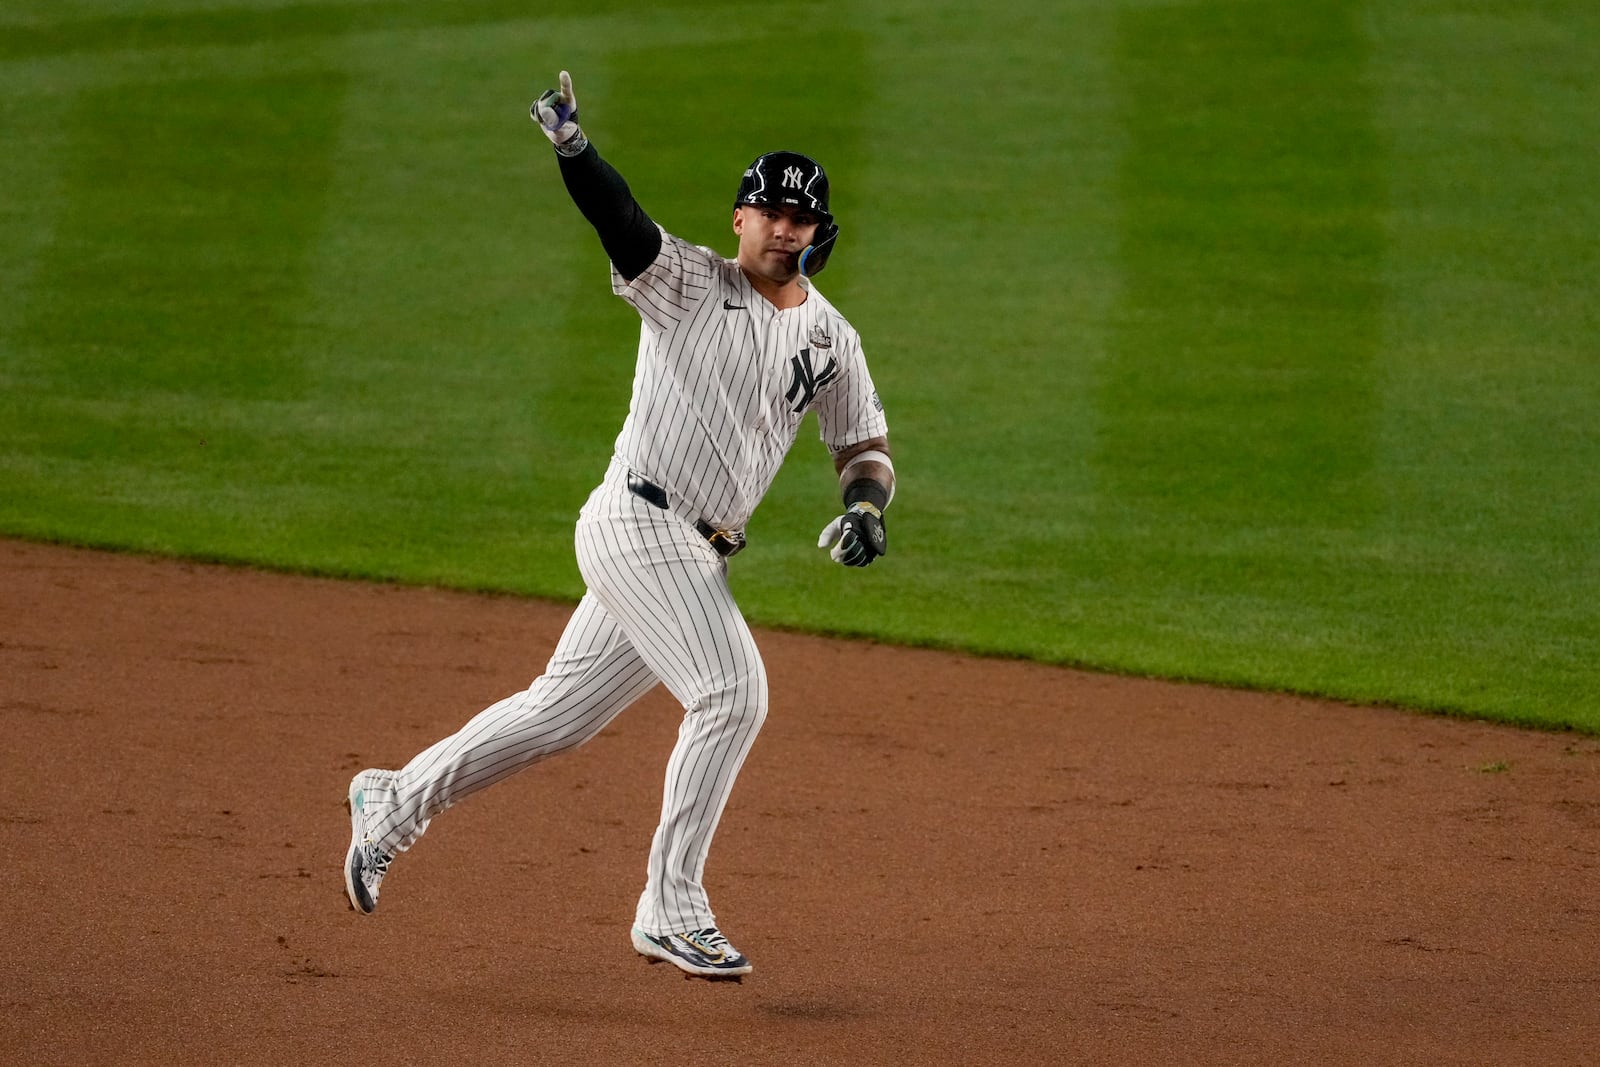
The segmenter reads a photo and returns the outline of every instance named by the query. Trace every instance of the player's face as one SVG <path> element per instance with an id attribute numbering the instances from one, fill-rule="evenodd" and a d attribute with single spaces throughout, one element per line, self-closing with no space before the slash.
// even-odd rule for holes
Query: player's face
<path id="1" fill-rule="evenodd" d="M 742 205 L 734 210 L 733 229 L 739 237 L 739 262 L 748 271 L 762 278 L 781 283 L 792 281 L 799 273 L 798 259 L 800 254 L 811 242 L 820 220 L 812 211 L 792 205 Z"/>

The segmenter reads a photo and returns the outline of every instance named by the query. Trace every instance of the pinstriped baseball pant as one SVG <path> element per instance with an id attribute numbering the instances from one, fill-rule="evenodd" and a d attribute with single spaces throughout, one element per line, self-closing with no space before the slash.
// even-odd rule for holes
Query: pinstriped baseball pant
<path id="1" fill-rule="evenodd" d="M 625 489 L 626 469 L 616 461 L 588 500 L 577 523 L 575 551 L 587 588 L 542 676 L 527 689 L 486 708 L 454 734 L 425 749 L 394 775 L 392 794 L 369 790 L 370 831 L 385 850 L 404 851 L 423 833 L 432 817 L 461 799 L 547 757 L 579 746 L 660 681 L 686 709 L 667 765 L 660 820 L 651 845 L 646 884 L 637 908 L 636 924 L 651 934 L 682 932 L 716 925 L 701 879 L 712 839 L 737 775 L 767 714 L 768 693 L 765 669 L 751 633 L 728 588 L 725 560 L 684 519 L 654 507 Z"/>

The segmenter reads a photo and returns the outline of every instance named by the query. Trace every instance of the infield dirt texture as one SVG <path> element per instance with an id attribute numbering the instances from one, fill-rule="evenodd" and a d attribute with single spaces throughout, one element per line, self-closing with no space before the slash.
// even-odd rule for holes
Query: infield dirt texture
<path id="1" fill-rule="evenodd" d="M 393 869 L 373 918 L 349 911 L 339 870 L 349 831 L 341 800 L 353 770 L 397 763 L 538 672 L 570 609 L 561 604 L 321 580 L 3 541 L 0 545 L 0 728 L 4 729 L 0 831 L 7 967 L 0 1010 L 0 1062 L 24 1064 L 1003 1064 L 1574 1064 L 1600 1047 L 1600 907 L 1595 900 L 1600 740 L 1274 696 L 1246 694 L 770 632 L 759 634 L 773 682 L 773 713 L 735 792 L 707 870 L 720 920 L 757 966 L 743 985 L 695 983 L 634 956 L 626 937 L 679 710 L 658 691 L 578 752 L 542 765 L 447 812 Z M 871 700 L 839 679 L 894 678 Z"/>

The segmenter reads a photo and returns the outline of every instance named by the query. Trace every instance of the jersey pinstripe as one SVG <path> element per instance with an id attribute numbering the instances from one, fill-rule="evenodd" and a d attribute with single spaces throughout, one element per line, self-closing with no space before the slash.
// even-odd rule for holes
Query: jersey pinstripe
<path id="1" fill-rule="evenodd" d="M 642 323 L 632 402 L 614 449 L 626 463 L 718 528 L 742 529 L 769 488 L 808 411 L 817 412 L 820 436 L 831 452 L 886 433 L 886 425 L 856 332 L 809 281 L 801 280 L 809 295 L 799 307 L 779 310 L 754 291 L 737 262 L 663 232 L 662 250 L 653 264 L 630 283 L 613 270 L 613 290 L 638 310 Z"/>

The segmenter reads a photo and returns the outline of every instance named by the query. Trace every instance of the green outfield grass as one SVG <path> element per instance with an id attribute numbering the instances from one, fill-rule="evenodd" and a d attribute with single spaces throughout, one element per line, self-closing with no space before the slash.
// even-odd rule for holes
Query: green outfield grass
<path id="1" fill-rule="evenodd" d="M 902 2 L 577 4 L 549 16 L 528 4 L 112 0 L 13 0 L 0 25 L 0 533 L 326 573 L 576 598 L 571 526 L 625 413 L 638 329 L 525 108 L 564 66 L 573 72 L 585 126 L 655 217 L 681 236 L 733 252 L 727 220 L 740 169 L 763 149 L 798 147 L 829 165 L 844 239 L 820 285 L 860 329 L 889 414 L 901 481 L 886 561 L 863 573 L 832 566 L 812 545 L 837 503 L 830 466 L 811 424 L 756 520 L 733 582 L 753 622 L 1600 732 L 1600 9 L 1587 0 L 1332 2 Z"/>

